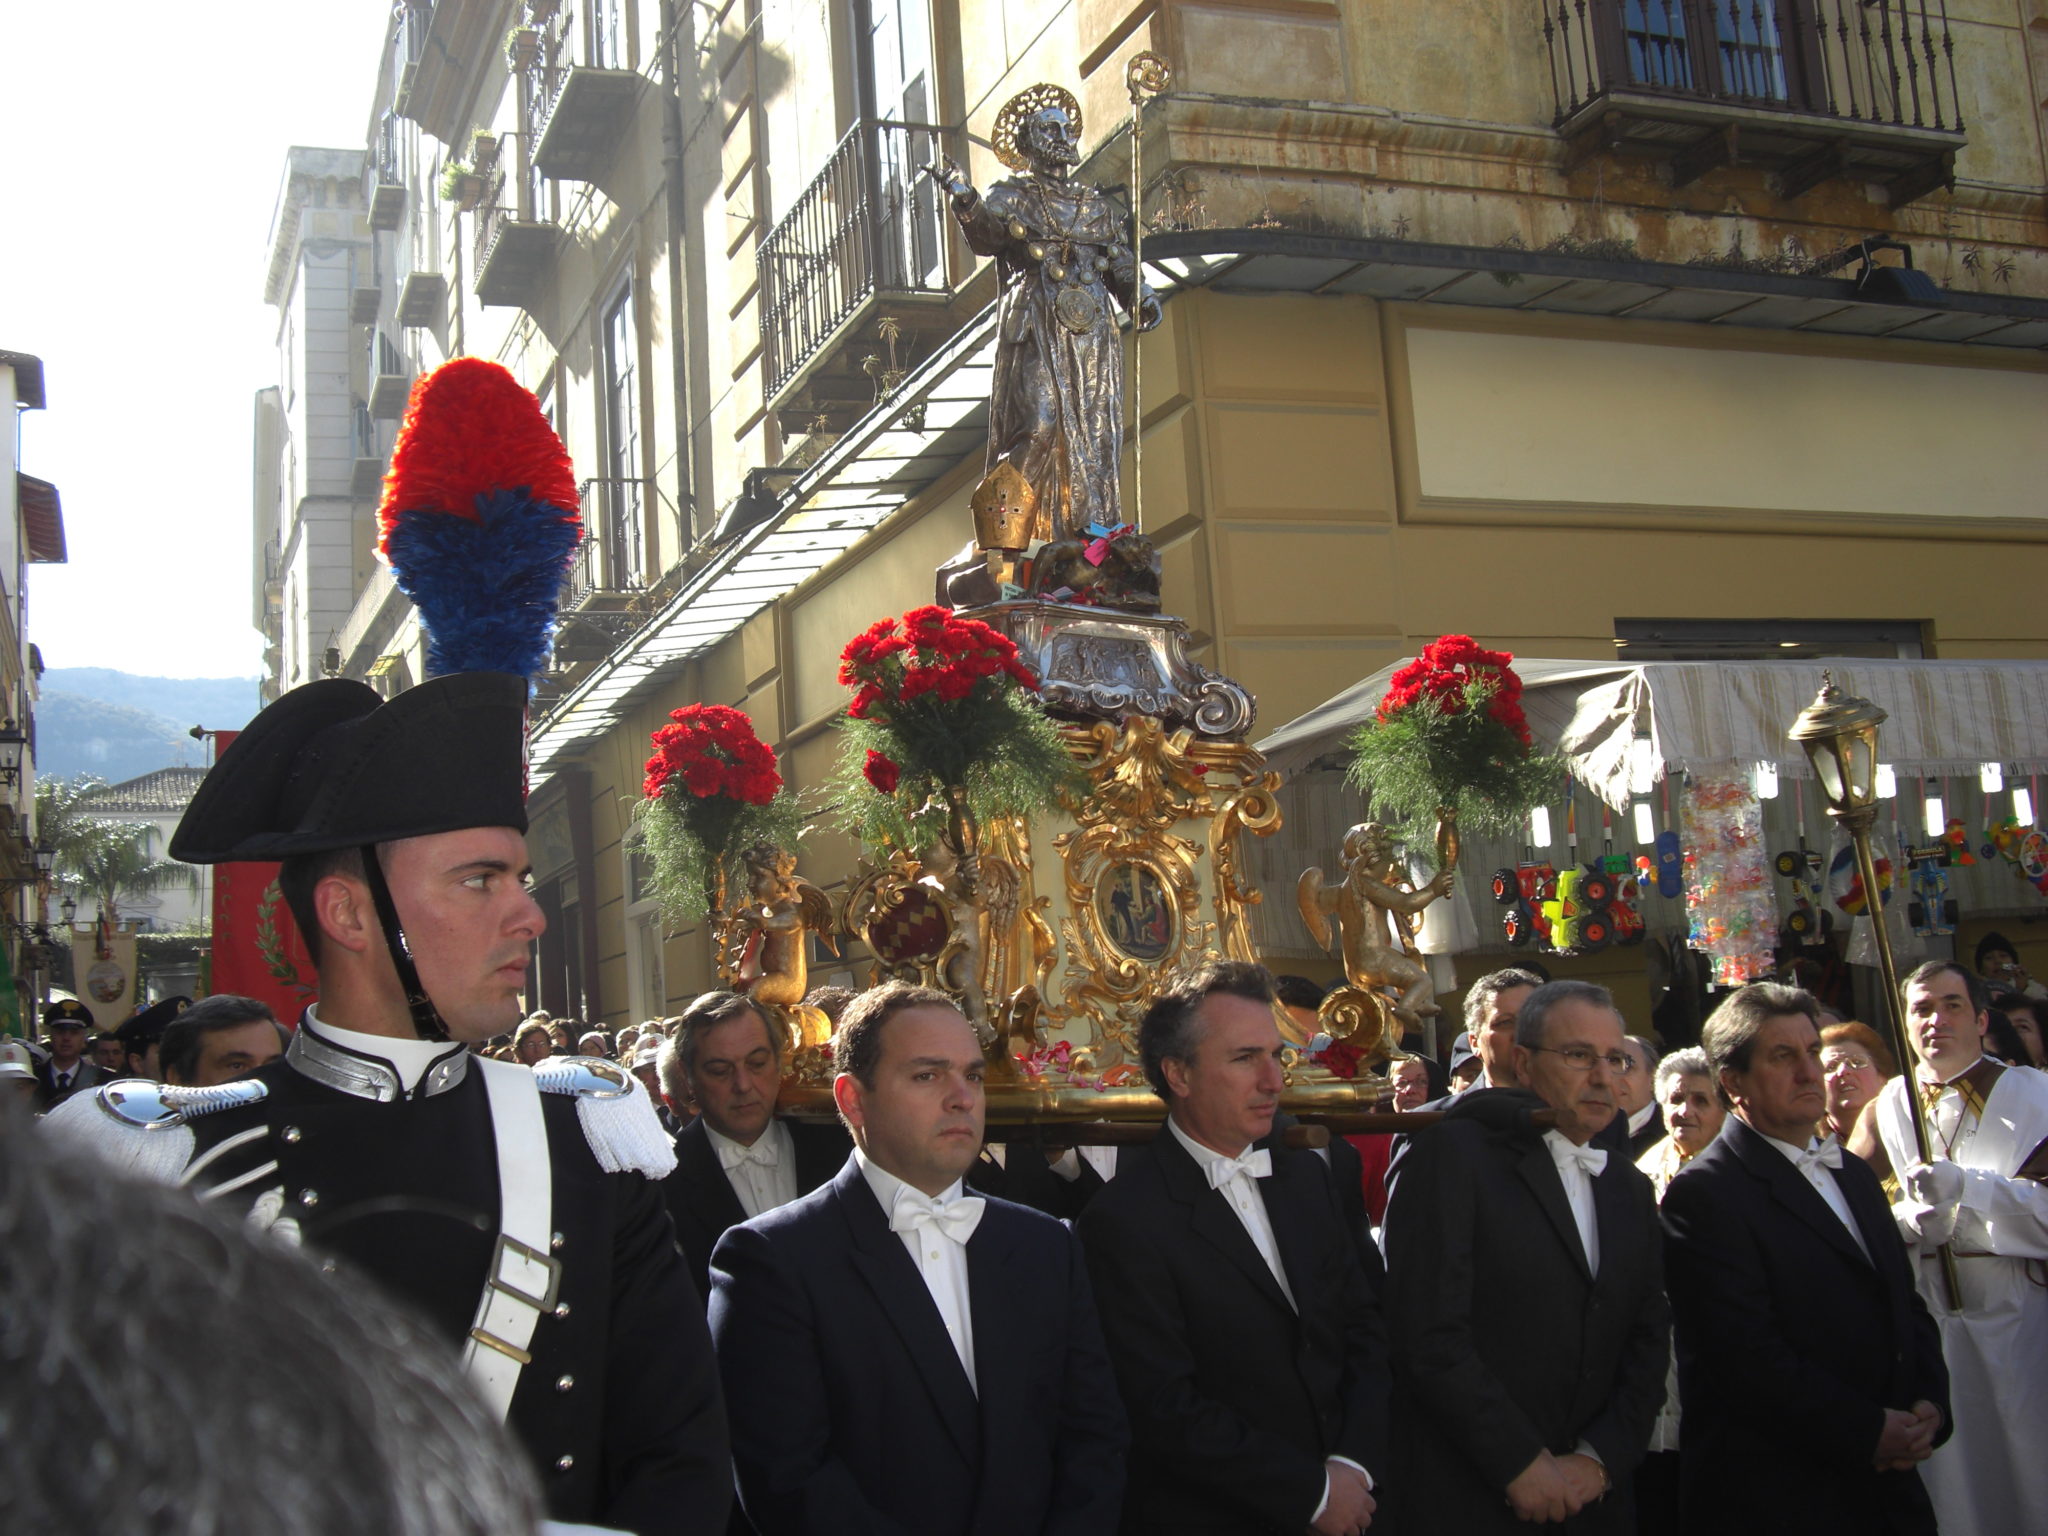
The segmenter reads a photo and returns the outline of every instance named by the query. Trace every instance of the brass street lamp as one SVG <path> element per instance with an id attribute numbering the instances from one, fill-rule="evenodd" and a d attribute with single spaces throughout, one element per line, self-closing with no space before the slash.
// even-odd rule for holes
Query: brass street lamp
<path id="1" fill-rule="evenodd" d="M 1901 1009 L 1901 995 L 1869 836 L 1879 808 L 1876 795 L 1877 729 L 1888 717 L 1884 711 L 1866 699 L 1846 694 L 1835 686 L 1830 672 L 1823 672 L 1823 685 L 1814 702 L 1801 712 L 1787 734 L 1804 749 L 1822 789 L 1828 811 L 1849 833 L 1868 911 L 1872 918 L 1882 984 L 1883 1014 L 1893 1051 L 1906 1074 L 1905 1093 L 1911 1109 L 1917 1155 L 1923 1164 L 1932 1162 L 1932 1142 L 1923 1101 L 1914 1080 L 1915 1056 L 1908 1041 Z M 1949 1243 L 1939 1248 L 1950 1309 L 1960 1307 L 1957 1275 Z"/>

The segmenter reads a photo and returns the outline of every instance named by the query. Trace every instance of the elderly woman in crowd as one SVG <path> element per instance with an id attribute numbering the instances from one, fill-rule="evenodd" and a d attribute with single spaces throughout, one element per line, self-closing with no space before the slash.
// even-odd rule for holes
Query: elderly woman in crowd
<path id="1" fill-rule="evenodd" d="M 1826 1025 L 1820 1032 L 1822 1068 L 1825 1076 L 1826 1108 L 1824 1130 L 1846 1144 L 1863 1108 L 1899 1070 L 1892 1053 L 1875 1030 L 1862 1022 L 1848 1021 Z"/>
<path id="2" fill-rule="evenodd" d="M 1654 1092 L 1663 1109 L 1668 1134 L 1644 1153 L 1636 1166 L 1651 1179 L 1659 1197 L 1679 1168 L 1711 1143 L 1721 1128 L 1726 1112 L 1717 1094 L 1705 1053 L 1695 1047 L 1672 1052 L 1660 1061 L 1654 1077 Z"/>
<path id="3" fill-rule="evenodd" d="M 1654 1079 L 1654 1091 L 1669 1133 L 1641 1156 L 1636 1167 L 1651 1179 L 1660 1200 L 1677 1170 L 1711 1144 L 1722 1128 L 1728 1111 L 1717 1091 L 1708 1058 L 1697 1046 L 1671 1052 L 1659 1062 Z M 1679 1403 L 1675 1348 L 1668 1371 L 1666 1399 L 1656 1419 L 1646 1456 L 1636 1472 L 1634 1488 L 1640 1533 L 1679 1531 Z"/>

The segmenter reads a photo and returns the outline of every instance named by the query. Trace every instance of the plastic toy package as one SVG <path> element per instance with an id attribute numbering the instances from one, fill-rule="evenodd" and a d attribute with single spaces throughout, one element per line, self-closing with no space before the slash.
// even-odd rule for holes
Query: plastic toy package
<path id="1" fill-rule="evenodd" d="M 1746 776 L 1688 778 L 1681 799 L 1686 900 L 1689 920 L 1688 945 L 1709 957 L 1714 986 L 1736 987 L 1769 977 L 1780 920 L 1772 882 L 1772 864 L 1764 845 L 1761 807 Z"/>

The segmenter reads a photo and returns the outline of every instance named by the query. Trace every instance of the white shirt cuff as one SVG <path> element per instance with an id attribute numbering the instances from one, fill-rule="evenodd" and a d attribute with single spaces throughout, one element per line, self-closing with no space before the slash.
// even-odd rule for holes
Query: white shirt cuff
<path id="1" fill-rule="evenodd" d="M 1332 1462 L 1352 1469 L 1364 1477 L 1369 1493 L 1375 1486 L 1373 1478 L 1366 1468 L 1346 1457 L 1333 1455 L 1325 1459 L 1326 1468 Z M 1321 1499 L 1312 1514 L 1308 1523 L 1312 1525 L 1322 1518 L 1328 1507 L 1332 1491 L 1331 1477 L 1326 1469 L 1325 1486 Z"/>
<path id="2" fill-rule="evenodd" d="M 1067 1183 L 1075 1182 L 1080 1175 L 1081 1163 L 1078 1149 L 1070 1147 L 1049 1164 L 1050 1171 Z"/>
<path id="3" fill-rule="evenodd" d="M 1590 1442 L 1582 1438 L 1575 1445 L 1573 1454 L 1585 1456 L 1605 1468 L 1604 1460 Z"/>

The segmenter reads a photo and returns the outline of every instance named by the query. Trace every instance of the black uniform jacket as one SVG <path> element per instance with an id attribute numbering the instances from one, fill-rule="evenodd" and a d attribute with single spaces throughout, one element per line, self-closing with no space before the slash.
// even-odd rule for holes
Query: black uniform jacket
<path id="1" fill-rule="evenodd" d="M 731 1500 L 726 1427 L 709 1340 L 657 1188 L 639 1172 L 605 1172 L 590 1149 L 572 1096 L 541 1093 L 552 1171 L 551 1221 L 562 1271 L 557 1308 L 538 1319 L 508 1417 L 509 1425 L 534 1458 L 551 1516 L 616 1527 L 644 1536 L 723 1532 Z M 423 1317 L 454 1351 L 467 1342 L 498 1230 L 499 1190 L 487 1089 L 478 1070 L 435 1095 L 382 1103 L 341 1091 L 303 1075 L 285 1058 L 255 1073 L 271 1090 L 265 1101 L 196 1118 L 193 1187 L 296 1223 L 303 1243 L 368 1276 Z"/>
<path id="2" fill-rule="evenodd" d="M 677 1167 L 660 1185 L 694 1284 L 708 1306 L 708 1272 L 712 1251 L 725 1231 L 747 1219 L 745 1211 L 721 1165 L 701 1117 L 691 1119 L 674 1137 Z M 800 1195 L 810 1193 L 837 1173 L 852 1149 L 849 1136 L 839 1125 L 788 1121 Z"/>
<path id="3" fill-rule="evenodd" d="M 1144 1149 L 1125 1149 L 1115 1178 L 1095 1195 L 1078 1223 L 1132 1429 L 1131 1474 L 1123 1524 L 1125 1531 L 1303 1532 L 1324 1495 L 1326 1456 L 1346 1456 L 1383 1483 L 1388 1477 L 1386 1347 L 1377 1306 L 1322 1162 L 1311 1151 L 1272 1151 L 1273 1173 L 1258 1183 L 1296 1307 L 1290 1303 L 1234 1210 L 1168 1129 Z"/>
<path id="4" fill-rule="evenodd" d="M 1931 1400 L 1943 1411 L 1942 1440 L 1949 1434 L 1949 1385 L 1937 1329 L 1915 1287 L 1911 1264 L 1875 1174 L 1853 1155 L 1833 1174 L 1874 1263 L 1865 1256 L 1822 1196 L 1777 1148 L 1733 1114 L 1718 1137 L 1672 1179 L 1661 1206 L 1679 1368 L 1684 1527 L 1687 1533 L 1934 1532 L 1936 1519 L 1917 1471 L 1878 1473 L 1872 1463 L 1885 1411 Z"/>
<path id="5" fill-rule="evenodd" d="M 1084 1536 L 1114 1531 L 1123 1491 L 1126 1433 L 1079 1246 L 1058 1220 L 992 1197 L 966 1246 L 975 1377 L 971 1384 L 916 1264 L 851 1156 L 835 1178 L 812 1194 L 728 1230 L 713 1255 L 710 1321 L 726 1380 L 737 1479 L 746 1515 L 762 1536 L 826 1533 L 836 1536 Z"/>
<path id="6" fill-rule="evenodd" d="M 1606 1466 L 1614 1490 L 1566 1524 L 1572 1532 L 1633 1532 L 1630 1475 L 1643 1456 L 1667 1383 L 1669 1331 L 1654 1194 L 1649 1180 L 1613 1148 L 1592 1185 L 1600 1257 L 1597 1277 L 1590 1273 L 1583 1244 L 1551 1152 L 1525 1117 L 1543 1101 L 1520 1089 L 1474 1089 L 1450 1101 L 1445 1121 L 1412 1137 L 1383 1228 L 1389 1276 L 1385 1307 L 1394 1360 L 1395 1513 L 1407 1526 L 1463 1532 L 1524 1531 L 1506 1500 L 1506 1488 L 1545 1448 L 1561 1457 L 1586 1440 Z"/>

